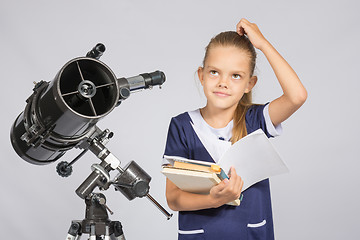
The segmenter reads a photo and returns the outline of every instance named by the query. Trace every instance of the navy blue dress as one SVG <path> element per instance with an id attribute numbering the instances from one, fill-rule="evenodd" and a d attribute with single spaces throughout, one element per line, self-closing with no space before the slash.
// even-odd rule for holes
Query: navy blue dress
<path id="1" fill-rule="evenodd" d="M 269 180 L 266 179 L 251 186 L 243 192 L 243 199 L 240 206 L 237 207 L 226 205 L 216 208 L 207 209 L 196 211 L 179 211 L 179 240 L 202 239 L 224 239 L 228 240 L 232 239 L 251 240 L 259 239 L 274 240 L 274 235 L 270 193 Z M 164 155 L 184 157 L 184 158 L 214 162 L 213 159 L 198 137 L 192 126 L 192 120 L 187 112 L 172 118 L 170 123 L 165 151 Z M 248 134 L 260 128 L 261 128 L 268 137 L 272 137 L 267 128 L 263 112 L 265 105 L 254 105 L 246 112 L 246 125 Z"/>

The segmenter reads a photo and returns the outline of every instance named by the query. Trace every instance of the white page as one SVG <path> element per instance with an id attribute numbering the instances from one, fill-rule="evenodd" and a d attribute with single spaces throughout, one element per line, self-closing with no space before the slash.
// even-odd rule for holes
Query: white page
<path id="1" fill-rule="evenodd" d="M 218 163 L 227 174 L 229 171 L 231 166 L 235 167 L 237 173 L 244 181 L 243 191 L 253 184 L 270 177 L 276 175 L 288 172 L 289 170 L 276 151 L 267 137 L 261 129 L 260 129 L 243 138 L 231 146 L 225 154 L 221 158 Z"/>
<path id="2" fill-rule="evenodd" d="M 164 158 L 169 161 L 169 163 L 173 166 L 175 161 L 187 163 L 191 163 L 196 164 L 206 165 L 210 166 L 215 164 L 214 162 L 210 162 L 198 160 L 187 159 L 187 158 L 176 156 L 170 156 L 164 155 Z"/>

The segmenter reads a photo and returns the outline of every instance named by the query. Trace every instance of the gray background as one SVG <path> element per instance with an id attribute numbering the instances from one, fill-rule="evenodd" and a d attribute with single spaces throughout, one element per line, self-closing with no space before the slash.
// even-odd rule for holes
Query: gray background
<path id="1" fill-rule="evenodd" d="M 9 139 L 10 128 L 16 117 L 25 108 L 25 100 L 32 93 L 33 81 L 52 80 L 61 67 L 72 58 L 85 55 L 96 43 L 103 42 L 108 48 L 101 60 L 107 64 L 118 77 L 135 75 L 159 69 L 166 73 L 167 81 L 161 90 L 144 91 L 133 95 L 98 124 L 101 129 L 109 128 L 116 134 L 107 146 L 124 164 L 135 159 L 152 177 L 151 194 L 167 208 L 164 194 L 165 179 L 160 172 L 160 164 L 170 118 L 182 112 L 203 106 L 205 102 L 194 74 L 202 60 L 204 48 L 212 36 L 221 31 L 234 29 L 239 19 L 244 17 L 258 24 L 263 33 L 293 67 L 308 90 L 309 96 L 307 102 L 297 113 L 284 123 L 284 135 L 272 141 L 290 169 L 290 173 L 272 178 L 271 182 L 276 239 L 358 239 L 360 201 L 358 173 L 359 169 L 359 94 L 359 44 L 360 4 L 356 1 L 140 1 L 109 0 L 105 1 L 82 0 L 74 1 L 26 1 L 0 0 L 0 6 L 1 102 L 0 146 L 1 152 L 0 232 L 3 237 L 15 237 L 19 239 L 65 239 L 71 220 L 84 218 L 84 202 L 73 192 L 90 173 L 90 165 L 99 161 L 89 152 L 74 166 L 74 175 L 65 179 L 59 177 L 55 171 L 56 164 L 41 166 L 32 165 L 19 158 L 12 149 Z M 122 221 L 127 239 L 176 239 L 177 215 L 169 221 L 146 199 L 137 199 L 130 202 L 112 188 L 106 192 L 109 207 L 116 213 L 110 219 Z M 259 53 L 257 72 L 259 78 L 254 97 L 257 103 L 269 102 L 281 94 L 281 90 L 271 69 L 263 55 Z M 71 150 L 61 160 L 69 161 L 78 154 L 78 150 Z"/>

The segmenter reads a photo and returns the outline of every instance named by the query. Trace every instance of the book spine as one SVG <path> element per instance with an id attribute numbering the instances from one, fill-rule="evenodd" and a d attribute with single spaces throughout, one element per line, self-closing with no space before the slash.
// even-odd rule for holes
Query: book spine
<path id="1" fill-rule="evenodd" d="M 217 176 L 221 179 L 219 180 L 229 179 L 228 175 L 225 173 L 223 169 L 221 169 L 220 173 L 217 174 Z"/>

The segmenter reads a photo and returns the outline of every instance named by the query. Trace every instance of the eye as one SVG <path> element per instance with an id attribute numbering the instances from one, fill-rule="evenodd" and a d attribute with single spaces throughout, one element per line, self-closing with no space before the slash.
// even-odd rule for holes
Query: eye
<path id="1" fill-rule="evenodd" d="M 233 79 L 237 80 L 241 79 L 241 75 L 237 74 L 233 74 L 232 77 Z"/>
<path id="2" fill-rule="evenodd" d="M 218 76 L 218 72 L 214 70 L 211 70 L 210 73 L 210 75 L 214 76 Z"/>

